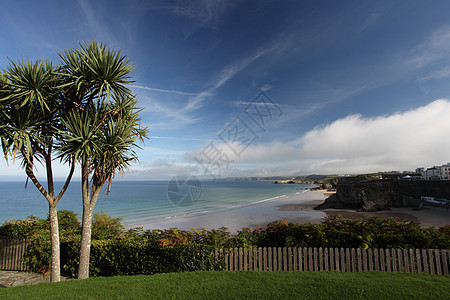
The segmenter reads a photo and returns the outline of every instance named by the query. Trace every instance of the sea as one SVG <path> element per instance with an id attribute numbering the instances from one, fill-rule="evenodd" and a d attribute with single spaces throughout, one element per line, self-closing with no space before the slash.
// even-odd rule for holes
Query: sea
<path id="1" fill-rule="evenodd" d="M 300 184 L 274 184 L 274 181 L 240 180 L 217 180 L 213 181 L 201 180 L 193 180 L 188 178 L 169 181 L 114 181 L 108 195 L 104 187 L 95 207 L 95 211 L 103 211 L 114 217 L 122 217 L 125 225 L 130 228 L 132 224 L 150 223 L 193 214 L 214 212 L 226 209 L 232 209 L 276 200 L 289 195 L 302 193 L 315 186 Z M 32 215 L 42 218 L 48 217 L 48 202 L 30 181 L 26 187 L 25 181 L 0 181 L 0 224 L 7 220 L 22 219 Z M 81 182 L 73 181 L 58 204 L 58 210 L 68 210 L 77 213 L 80 220 L 82 211 Z M 56 182 L 55 186 L 59 189 L 64 182 Z"/>

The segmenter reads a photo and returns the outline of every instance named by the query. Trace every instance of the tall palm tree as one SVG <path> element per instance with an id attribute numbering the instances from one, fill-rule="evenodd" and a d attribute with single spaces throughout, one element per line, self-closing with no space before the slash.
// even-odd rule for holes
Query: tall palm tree
<path id="1" fill-rule="evenodd" d="M 65 129 L 61 121 L 65 111 L 74 105 L 65 101 L 62 92 L 64 85 L 64 77 L 52 63 L 41 60 L 31 61 L 27 59 L 17 63 L 11 62 L 3 73 L 0 80 L 0 130 L 2 150 L 5 158 L 20 159 L 27 175 L 27 180 L 30 179 L 47 201 L 49 206 L 49 211 L 51 242 L 51 281 L 60 281 L 60 261 L 59 238 L 57 211 L 57 204 L 67 189 L 73 174 L 75 166 L 75 161 L 67 158 L 70 168 L 64 185 L 58 194 L 55 194 L 53 171 L 53 155 L 60 135 Z M 47 188 L 43 186 L 35 175 L 35 162 L 40 162 L 44 166 L 46 174 Z"/>
<path id="2" fill-rule="evenodd" d="M 127 168 L 131 162 L 138 159 L 133 149 L 139 148 L 138 142 L 147 137 L 148 129 L 140 124 L 139 111 L 136 100 L 126 85 L 130 83 L 129 75 L 133 68 L 129 62 L 119 52 L 111 51 L 102 44 L 95 42 L 81 44 L 79 49 L 63 51 L 60 56 L 66 74 L 70 75 L 70 81 L 65 87 L 65 95 L 71 98 L 73 103 L 78 103 L 64 117 L 64 127 L 68 129 L 61 131 L 62 137 L 62 142 L 58 149 L 60 158 L 71 161 L 75 159 L 81 166 L 82 191 L 83 205 L 82 230 L 78 279 L 84 279 L 89 277 L 89 265 L 91 238 L 92 217 L 94 208 L 103 186 L 108 181 L 108 193 L 115 175 Z"/>

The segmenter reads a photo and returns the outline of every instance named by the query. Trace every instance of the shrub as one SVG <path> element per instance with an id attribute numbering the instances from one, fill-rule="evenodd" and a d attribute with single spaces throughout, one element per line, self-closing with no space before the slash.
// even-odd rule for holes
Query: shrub
<path id="1" fill-rule="evenodd" d="M 180 230 L 174 228 L 166 230 L 144 230 L 140 227 L 124 231 L 120 218 L 112 218 L 103 212 L 94 214 L 93 239 L 91 249 L 91 276 L 103 276 L 145 274 L 186 271 L 219 269 L 223 268 L 223 258 L 215 259 L 213 250 L 219 248 L 256 247 L 322 247 L 345 248 L 427 248 L 450 249 L 450 226 L 444 226 L 438 229 L 432 228 L 422 228 L 416 223 L 395 218 L 383 219 L 354 219 L 346 220 L 341 217 L 328 217 L 320 224 L 305 223 L 301 224 L 288 223 L 284 220 L 269 223 L 263 228 L 259 227 L 255 229 L 245 228 L 233 235 L 224 228 L 213 230 L 200 229 Z M 0 238 L 27 238 L 33 240 L 27 255 L 32 269 L 44 273 L 49 272 L 50 260 L 50 233 L 48 219 L 41 219 L 31 216 L 23 220 L 6 221 L 0 228 Z M 78 271 L 80 240 L 80 224 L 75 213 L 67 211 L 58 212 L 60 220 L 61 256 L 62 274 L 66 276 L 76 276 Z"/>
<path id="2" fill-rule="evenodd" d="M 3 223 L 0 227 L 0 239 L 26 239 L 34 232 L 41 230 L 45 228 L 49 228 L 49 224 L 46 220 L 40 219 L 34 216 L 29 216 L 25 219 L 15 220 L 8 220 Z"/>
<path id="3" fill-rule="evenodd" d="M 124 230 L 124 226 L 121 224 L 123 217 L 114 218 L 109 216 L 106 212 L 102 211 L 100 212 L 94 212 L 92 226 L 92 239 L 102 240 L 114 238 L 122 234 Z"/>
<path id="4" fill-rule="evenodd" d="M 61 210 L 62 211 L 58 211 L 58 219 L 59 231 L 66 234 L 77 234 L 81 233 L 81 225 L 78 219 L 78 214 L 74 213 L 73 211 Z M 47 218 L 47 222 L 49 222 L 49 218 Z"/>
<path id="5" fill-rule="evenodd" d="M 125 275 L 144 274 L 148 275 L 158 273 L 221 269 L 222 265 L 221 260 L 215 261 L 214 252 L 212 247 L 204 246 L 178 245 L 171 247 L 165 247 L 146 239 L 125 239 L 111 240 L 105 240 L 93 241 L 91 247 L 90 270 L 90 276 L 112 276 Z M 63 265 L 63 273 L 67 276 L 77 276 L 79 257 L 78 259 L 79 240 L 76 241 L 69 241 L 62 246 L 62 257 L 66 258 Z"/>

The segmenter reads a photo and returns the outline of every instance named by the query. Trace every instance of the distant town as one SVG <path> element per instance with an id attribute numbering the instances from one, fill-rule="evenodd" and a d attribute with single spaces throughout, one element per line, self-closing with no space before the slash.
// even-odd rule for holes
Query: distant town
<path id="1" fill-rule="evenodd" d="M 354 177 L 362 178 L 363 177 L 368 180 L 394 179 L 409 180 L 450 180 L 450 163 L 448 163 L 443 165 L 426 168 L 422 167 L 416 168 L 415 171 L 400 171 L 396 170 L 373 173 L 361 174 L 345 174 L 323 175 L 314 174 L 310 175 L 294 176 L 275 176 L 261 177 L 257 176 L 251 177 L 233 177 L 223 178 L 226 180 L 273 180 L 277 183 L 281 184 L 292 183 L 309 183 L 314 184 L 321 183 L 322 180 L 331 178 Z"/>
<path id="2" fill-rule="evenodd" d="M 417 168 L 415 172 L 421 174 L 421 179 L 424 180 L 449 180 L 450 178 L 450 163 L 440 166 L 436 166 L 429 168 L 426 169 L 422 168 Z"/>

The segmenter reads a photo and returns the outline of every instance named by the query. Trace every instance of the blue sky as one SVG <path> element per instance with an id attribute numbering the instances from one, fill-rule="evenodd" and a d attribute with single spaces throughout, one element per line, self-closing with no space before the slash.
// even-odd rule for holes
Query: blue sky
<path id="1" fill-rule="evenodd" d="M 126 173 L 125 179 L 169 179 L 175 175 L 195 175 L 207 178 L 234 176 L 256 176 L 352 173 L 391 170 L 410 170 L 449 162 L 450 90 L 450 1 L 246 1 L 193 0 L 189 1 L 80 1 L 2 1 L 0 12 L 0 68 L 24 57 L 57 59 L 57 53 L 67 48 L 77 47 L 79 42 L 97 40 L 114 49 L 120 49 L 135 66 L 132 76 L 135 81 L 132 88 L 143 108 L 142 117 L 145 124 L 150 125 L 151 137 L 139 152 L 140 161 Z M 25 178 L 17 163 L 8 166 L 3 159 L 0 163 L 0 179 Z M 64 176 L 64 166 L 56 166 L 56 176 Z"/>

